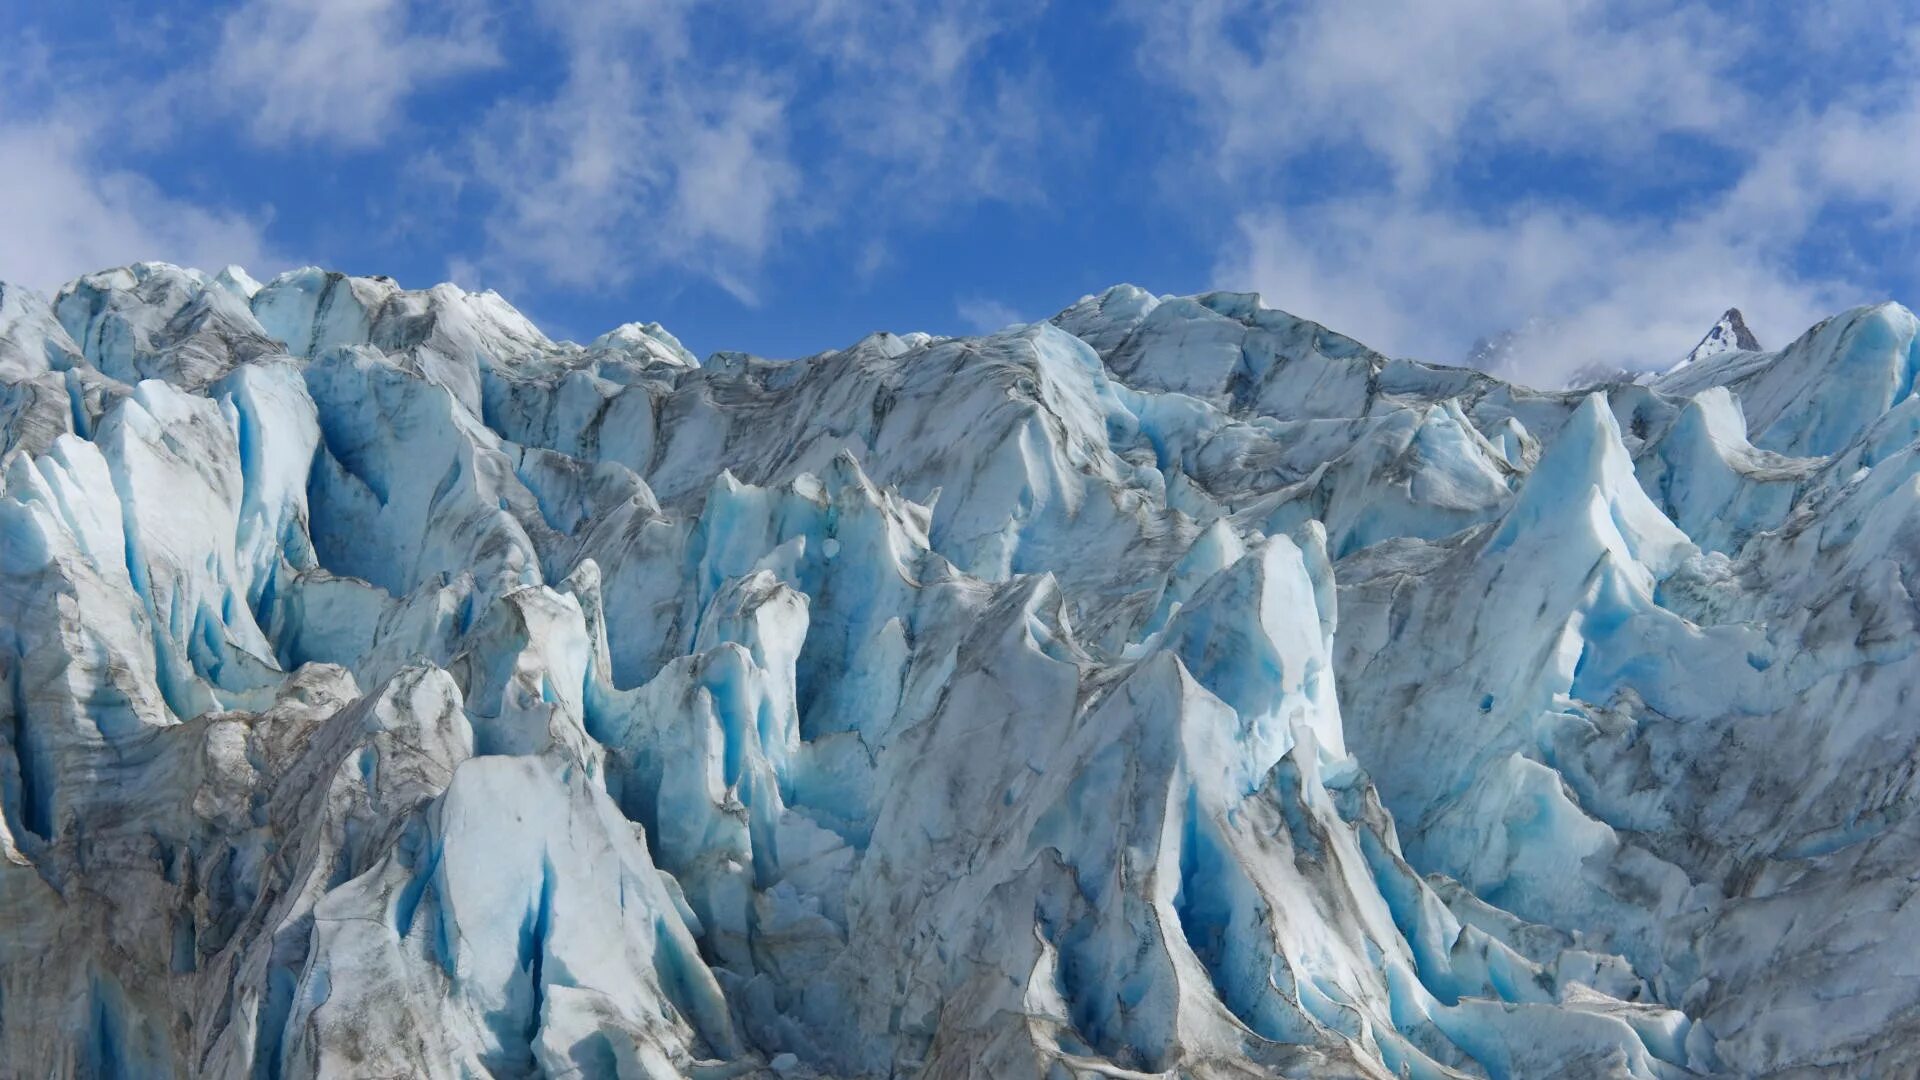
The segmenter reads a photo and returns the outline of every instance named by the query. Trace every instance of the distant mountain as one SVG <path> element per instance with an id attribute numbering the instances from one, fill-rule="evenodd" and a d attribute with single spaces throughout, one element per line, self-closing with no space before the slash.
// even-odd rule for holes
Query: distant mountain
<path id="1" fill-rule="evenodd" d="M 1517 361 L 1524 351 L 1529 351 L 1529 343 L 1549 335 L 1556 325 L 1552 320 L 1537 316 L 1529 319 L 1520 326 L 1509 328 L 1476 340 L 1463 361 L 1466 366 L 1496 374 L 1512 374 Z"/>
<path id="2" fill-rule="evenodd" d="M 1675 370 L 1711 356 L 1730 351 L 1758 352 L 1763 348 L 1747 326 L 1738 308 L 1729 308 L 1714 326 L 1686 356 L 1669 370 Z"/>
<path id="3" fill-rule="evenodd" d="M 1641 383 L 1719 353 L 1731 351 L 1758 352 L 1762 347 L 1737 308 L 1729 308 L 1691 351 L 1673 365 L 1660 367 L 1631 367 L 1617 363 L 1593 362 L 1575 369 L 1560 385 L 1570 389 L 1626 382 Z M 1553 349 L 1551 338 L 1560 330 L 1557 322 L 1550 318 L 1536 316 L 1517 326 L 1477 340 L 1463 361 L 1465 365 L 1505 377 L 1524 379 L 1527 358 Z"/>

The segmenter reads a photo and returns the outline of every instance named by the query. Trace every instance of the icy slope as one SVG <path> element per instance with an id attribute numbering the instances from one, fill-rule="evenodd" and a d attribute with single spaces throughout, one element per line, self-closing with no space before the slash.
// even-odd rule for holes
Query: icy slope
<path id="1" fill-rule="evenodd" d="M 1471 371 L 1393 359 L 1238 293 L 1162 298 L 1122 285 L 1039 323 L 969 340 L 883 334 L 795 363 L 720 353 L 701 364 L 658 324 L 627 324 L 585 346 L 549 340 L 497 296 L 300 270 L 267 282 L 151 264 L 88 275 L 50 301 L 0 285 L 0 971 L 0 1074 L 114 1076 L 1577 1076 L 1901 1074 L 1920 1035 L 1912 701 L 1920 671 L 1909 569 L 1920 562 L 1916 319 L 1892 305 L 1839 315 L 1783 351 L 1706 354 L 1650 384 L 1544 394 Z"/>

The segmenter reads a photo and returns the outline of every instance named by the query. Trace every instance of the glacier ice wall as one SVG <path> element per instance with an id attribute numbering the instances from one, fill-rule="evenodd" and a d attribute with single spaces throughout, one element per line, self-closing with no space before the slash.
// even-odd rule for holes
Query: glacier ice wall
<path id="1" fill-rule="evenodd" d="M 1920 562 L 1920 322 L 1894 304 L 1837 315 L 1777 354 L 1729 348 L 1649 381 L 1545 394 L 1470 371 L 1396 360 L 1239 293 L 1163 298 L 1123 285 L 1038 323 L 968 340 L 885 334 L 796 362 L 690 354 L 658 324 L 625 325 L 584 346 L 550 340 L 498 296 L 301 269 L 267 282 L 146 263 L 79 278 L 51 300 L 0 285 L 0 1074 L 44 1076 L 1642 1077 L 1904 1073 L 1920 1037 L 1915 601 L 1906 580 Z"/>

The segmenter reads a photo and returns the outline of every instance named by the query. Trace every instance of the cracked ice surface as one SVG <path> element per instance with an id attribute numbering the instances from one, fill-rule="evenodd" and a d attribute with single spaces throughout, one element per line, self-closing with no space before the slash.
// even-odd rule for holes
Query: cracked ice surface
<path id="1" fill-rule="evenodd" d="M 796 362 L 690 354 L 658 324 L 628 323 L 584 346 L 550 340 L 498 296 L 301 269 L 269 281 L 149 263 L 81 277 L 51 300 L 0 285 L 0 1074 L 45 1076 L 1485 1076 L 1890 1075 L 1915 1067 L 1920 844 L 1910 703 L 1920 675 L 1910 571 L 1920 564 L 1920 322 L 1895 304 L 1839 314 L 1777 354 L 1728 347 L 1644 382 L 1549 393 L 1381 354 L 1241 293 L 1164 298 L 1122 285 L 1039 323 L 969 340 L 886 334 Z"/>

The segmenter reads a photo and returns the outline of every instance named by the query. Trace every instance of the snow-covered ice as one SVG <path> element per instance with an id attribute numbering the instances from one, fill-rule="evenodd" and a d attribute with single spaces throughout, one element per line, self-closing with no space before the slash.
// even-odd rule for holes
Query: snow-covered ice
<path id="1" fill-rule="evenodd" d="M 699 361 L 658 323 L 628 323 L 584 345 L 550 340 L 499 296 L 302 269 L 272 279 L 146 264 L 86 275 L 48 299 L 0 284 L 0 1074 L 41 1076 L 1638 1077 L 1904 1074 L 1920 1067 L 1920 820 L 1916 808 L 1920 536 L 1920 320 L 1895 304 L 1838 314 L 1779 352 L 1763 352 L 1732 311 L 1678 367 L 1591 390 L 1537 391 L 1476 371 L 1395 359 L 1240 293 L 1167 298 L 1121 285 L 1042 321 L 971 339 L 885 334 L 791 363 L 724 352 Z"/>

